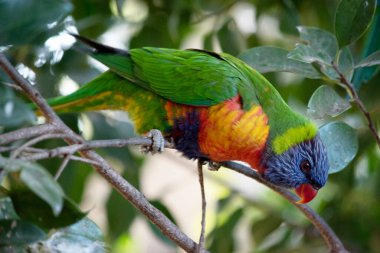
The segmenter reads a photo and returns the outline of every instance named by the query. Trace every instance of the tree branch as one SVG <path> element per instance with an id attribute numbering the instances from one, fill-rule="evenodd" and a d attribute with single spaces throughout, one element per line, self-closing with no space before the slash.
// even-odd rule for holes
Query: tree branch
<path id="1" fill-rule="evenodd" d="M 359 97 L 357 92 L 353 85 L 352 84 L 340 71 L 337 65 L 333 62 L 332 61 L 332 66 L 336 72 L 339 76 L 341 84 L 345 86 L 348 93 L 354 101 L 366 119 L 369 128 L 376 141 L 379 148 L 380 150 L 380 138 L 374 123 L 370 114 L 363 103 Z"/>
<path id="2" fill-rule="evenodd" d="M 150 138 L 142 137 L 134 137 L 136 138 L 122 139 L 101 140 L 89 141 L 83 141 L 79 144 L 73 144 L 68 146 L 53 148 L 55 149 L 36 150 L 35 154 L 30 154 L 19 157 L 25 160 L 38 160 L 64 156 L 73 154 L 80 151 L 88 150 L 96 148 L 108 148 L 112 147 L 119 148 L 124 147 L 129 145 L 148 146 L 152 145 L 152 141 Z M 165 142 L 165 148 L 173 148 L 172 144 L 168 142 Z"/>
<path id="3" fill-rule="evenodd" d="M 320 233 L 330 249 L 331 253 L 341 253 L 348 252 L 344 247 L 343 243 L 339 239 L 334 232 L 324 220 L 323 218 L 319 216 L 316 212 L 307 205 L 303 204 L 297 204 L 298 198 L 293 194 L 289 191 L 281 187 L 274 185 L 266 180 L 258 173 L 254 170 L 248 167 L 238 163 L 234 162 L 226 162 L 221 165 L 253 179 L 265 185 L 278 193 L 298 208 L 311 222 Z"/>
<path id="4" fill-rule="evenodd" d="M 332 252 L 346 252 L 342 243 L 326 222 L 315 212 L 308 206 L 297 204 L 298 198 L 286 189 L 279 187 L 270 183 L 263 178 L 254 170 L 246 166 L 233 162 L 228 162 L 221 164 L 225 167 L 235 171 L 253 179 L 265 185 L 280 194 L 298 208 L 312 223 L 320 233 Z M 152 139 L 141 137 L 139 138 L 106 140 L 100 140 L 84 142 L 81 144 L 75 144 L 63 147 L 59 147 L 51 150 L 42 150 L 35 154 L 21 157 L 23 160 L 36 160 L 69 155 L 79 151 L 91 150 L 92 148 L 109 147 L 123 147 L 127 145 L 146 145 L 148 146 L 152 144 Z M 166 143 L 166 148 L 172 148 L 172 143 Z M 88 163 L 93 160 L 86 159 L 81 161 Z"/>

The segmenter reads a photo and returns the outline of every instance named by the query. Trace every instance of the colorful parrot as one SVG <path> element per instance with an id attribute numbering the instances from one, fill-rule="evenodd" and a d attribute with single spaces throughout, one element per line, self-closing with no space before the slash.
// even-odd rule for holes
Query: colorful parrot
<path id="1" fill-rule="evenodd" d="M 166 138 L 173 140 L 175 148 L 191 159 L 203 159 L 216 162 L 235 160 L 246 162 L 255 169 L 268 181 L 276 185 L 288 188 L 294 188 L 301 199 L 298 203 L 307 203 L 315 197 L 319 189 L 325 185 L 329 168 L 326 151 L 315 124 L 303 116 L 295 112 L 287 105 L 274 87 L 259 73 L 242 61 L 228 54 L 197 50 L 180 50 L 148 47 L 133 49 L 126 51 L 103 45 L 74 34 L 79 44 L 84 51 L 110 69 L 68 96 L 54 98 L 49 102 L 58 113 L 71 112 L 80 112 L 92 110 L 124 110 L 128 112 L 138 133 L 145 133 L 152 129 L 159 129 Z"/>

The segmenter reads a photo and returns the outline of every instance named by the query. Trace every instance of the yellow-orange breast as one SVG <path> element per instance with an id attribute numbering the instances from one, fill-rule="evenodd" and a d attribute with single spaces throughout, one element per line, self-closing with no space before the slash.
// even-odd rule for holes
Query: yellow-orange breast
<path id="1" fill-rule="evenodd" d="M 170 102 L 166 103 L 165 107 L 168 122 L 172 127 L 171 135 L 174 139 L 177 149 L 183 152 L 186 157 L 193 158 L 205 157 L 215 161 L 219 161 L 240 160 L 248 163 L 254 168 L 260 170 L 259 164 L 261 155 L 265 147 L 269 132 L 268 119 L 260 106 L 253 106 L 250 110 L 246 111 L 242 109 L 239 96 L 220 104 L 208 107 L 198 107 L 182 105 Z"/>
<path id="2" fill-rule="evenodd" d="M 241 107 L 239 99 L 237 97 L 221 104 L 210 107 L 201 111 L 200 117 L 201 125 L 199 135 L 199 144 L 201 152 L 205 154 L 215 161 L 239 160 L 249 163 L 253 168 L 258 169 L 261 155 L 265 147 L 269 132 L 268 118 L 260 106 L 253 106 L 249 111 L 244 111 Z"/>

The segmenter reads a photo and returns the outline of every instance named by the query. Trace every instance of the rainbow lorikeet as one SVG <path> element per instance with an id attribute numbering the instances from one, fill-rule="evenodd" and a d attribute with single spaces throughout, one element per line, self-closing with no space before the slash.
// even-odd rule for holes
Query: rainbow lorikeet
<path id="1" fill-rule="evenodd" d="M 236 160 L 246 162 L 266 179 L 276 185 L 296 189 L 296 193 L 301 197 L 300 203 L 307 203 L 315 197 L 318 191 L 326 182 L 329 168 L 326 150 L 318 133 L 318 128 L 308 119 L 292 110 L 284 101 L 278 92 L 262 75 L 240 60 L 228 54 L 223 53 L 219 54 L 201 50 L 181 50 L 146 47 L 126 51 L 103 45 L 82 37 L 74 35 L 80 43 L 81 49 L 110 68 L 109 70 L 68 96 L 55 98 L 49 101 L 57 112 L 79 112 L 91 110 L 126 110 L 134 122 L 137 132 L 144 133 L 152 129 L 158 129 L 168 138 L 173 139 L 176 149 L 191 159 L 204 159 L 217 162 Z"/>

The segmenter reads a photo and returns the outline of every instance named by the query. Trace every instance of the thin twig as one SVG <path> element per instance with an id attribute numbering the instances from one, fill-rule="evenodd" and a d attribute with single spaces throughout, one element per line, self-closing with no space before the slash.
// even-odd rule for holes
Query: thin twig
<path id="1" fill-rule="evenodd" d="M 204 185 L 203 169 L 203 165 L 204 161 L 201 159 L 199 159 L 197 164 L 199 181 L 201 192 L 201 196 L 202 204 L 201 209 L 202 207 L 201 227 L 201 231 L 198 245 L 197 252 L 198 253 L 202 252 L 203 248 L 204 249 L 205 240 L 205 236 L 206 216 L 206 201 Z"/>
<path id="2" fill-rule="evenodd" d="M 347 80 L 347 79 L 342 73 L 334 62 L 332 62 L 332 66 L 336 72 L 339 76 L 340 81 L 347 89 L 348 94 L 352 97 L 354 101 L 366 119 L 370 130 L 376 141 L 379 148 L 380 150 L 380 138 L 374 123 L 370 114 L 363 103 L 359 97 L 357 92 L 351 82 Z"/>
<path id="3" fill-rule="evenodd" d="M 35 138 L 30 140 L 19 147 L 12 153 L 10 157 L 11 159 L 15 159 L 21 152 L 27 148 L 35 144 L 44 140 L 51 139 L 58 139 L 56 138 L 63 139 L 68 137 L 68 135 L 67 134 L 53 133 L 46 133 L 48 134 L 41 135 Z"/>
<path id="4" fill-rule="evenodd" d="M 130 184 L 115 171 L 108 164 L 104 159 L 95 152 L 91 150 L 80 151 L 85 157 L 93 160 L 99 163 L 101 166 L 94 166 L 99 174 L 103 176 L 119 193 L 131 203 L 154 224 L 161 230 L 161 232 L 176 244 L 187 252 L 194 252 L 197 248 L 197 244 L 193 241 L 156 208 L 148 202 L 143 194 Z M 208 252 L 209 251 L 203 250 L 202 253 Z"/>
<path id="5" fill-rule="evenodd" d="M 2 82 L 3 85 L 4 83 L 4 85 L 14 89 L 18 91 L 22 91 L 22 89 L 18 86 L 14 84 L 6 82 Z"/>
<path id="6" fill-rule="evenodd" d="M 55 180 L 57 181 L 61 175 L 71 158 L 71 154 L 67 155 L 66 155 L 63 160 L 54 177 L 54 181 Z"/>
<path id="7" fill-rule="evenodd" d="M 99 164 L 92 160 L 85 158 L 73 155 L 69 158 L 72 160 L 73 160 L 85 163 L 92 165 L 95 165 L 100 166 Z"/>
<path id="8" fill-rule="evenodd" d="M 47 123 L 47 124 L 38 125 L 30 127 L 28 127 L 16 130 L 11 132 L 5 133 L 0 135 L 0 145 L 3 145 L 14 142 L 19 140 L 32 138 L 48 133 L 57 133 L 59 129 L 55 126 L 51 124 Z"/>
<path id="9" fill-rule="evenodd" d="M 47 159 L 55 157 L 61 157 L 69 154 L 73 154 L 80 151 L 93 149 L 98 148 L 104 148 L 115 147 L 120 148 L 129 145 L 149 146 L 152 145 L 152 139 L 145 137 L 133 137 L 135 138 L 123 139 L 100 140 L 90 141 L 84 141 L 80 144 L 73 144 L 68 146 L 60 147 L 52 149 L 41 150 L 40 152 L 23 156 L 22 159 L 29 160 L 38 160 Z M 165 142 L 165 148 L 173 148 L 173 144 L 169 142 Z"/>
<path id="10" fill-rule="evenodd" d="M 48 150 L 39 148 L 31 147 L 26 147 L 23 149 L 23 153 L 36 153 L 45 152 Z M 0 145 L 0 153 L 13 151 L 19 148 L 19 146 L 9 146 L 1 147 Z"/>

